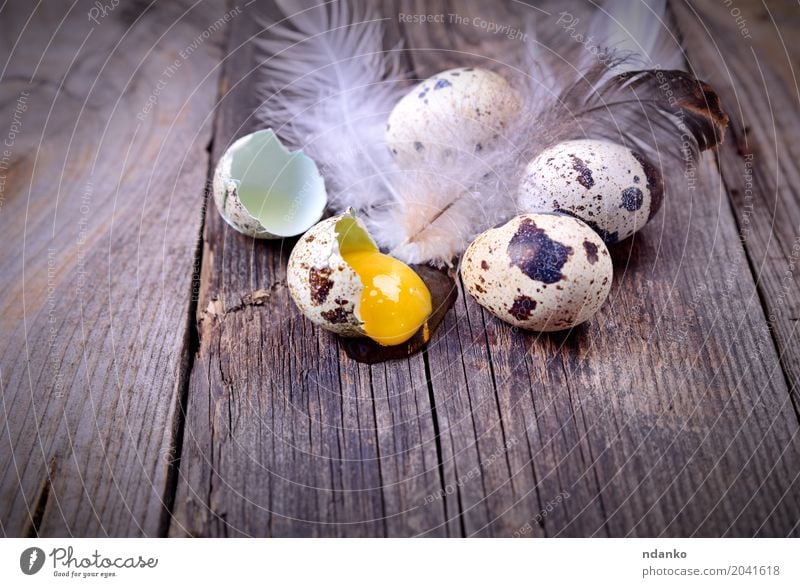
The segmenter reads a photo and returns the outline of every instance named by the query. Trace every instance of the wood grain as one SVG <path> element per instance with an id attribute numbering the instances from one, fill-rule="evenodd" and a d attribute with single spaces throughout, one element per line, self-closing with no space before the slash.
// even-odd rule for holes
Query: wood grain
<path id="1" fill-rule="evenodd" d="M 10 133 L 21 95 L 27 100 L 11 150 L 0 218 L 4 244 L 0 253 L 2 335 L 0 339 L 0 380 L 2 415 L 0 438 L 0 518 L 4 535 L 153 536 L 159 532 L 167 488 L 175 414 L 185 355 L 195 249 L 201 223 L 202 196 L 209 155 L 205 149 L 211 137 L 210 113 L 216 91 L 219 34 L 202 41 L 186 59 L 180 56 L 222 12 L 207 8 L 202 16 L 175 5 L 136 11 L 134 5 L 122 6 L 94 24 L 86 16 L 93 3 L 42 3 L 31 16 L 35 3 L 13 2 L 3 5 L 3 74 L 0 133 Z"/>
<path id="2" fill-rule="evenodd" d="M 186 427 L 172 535 L 317 536 L 390 536 L 416 534 L 444 521 L 444 511 L 421 510 L 425 497 L 440 488 L 432 412 L 422 357 L 370 366 L 356 363 L 346 356 L 332 335 L 319 330 L 303 319 L 291 302 L 285 284 L 285 266 L 293 241 L 255 241 L 236 234 L 213 211 L 207 218 L 204 236 L 202 285 L 198 317 L 200 346 L 189 386 Z M 215 160 L 234 139 L 255 129 L 255 58 L 250 38 L 260 32 L 251 18 L 236 21 L 225 61 L 224 88 L 216 129 L 214 153 Z M 242 303 L 258 288 L 271 292 L 268 302 L 257 306 Z"/>
<path id="3" fill-rule="evenodd" d="M 718 165 L 735 215 L 739 237 L 746 251 L 751 271 L 756 281 L 767 321 L 757 332 L 759 343 L 752 358 L 758 361 L 763 347 L 769 347 L 771 337 L 777 346 L 789 389 L 793 392 L 796 412 L 800 396 L 800 332 L 800 296 L 795 295 L 800 285 L 800 170 L 798 163 L 800 134 L 796 114 L 800 100 L 797 83 L 781 78 L 775 67 L 790 71 L 796 53 L 790 56 L 785 45 L 781 56 L 774 47 L 766 54 L 758 42 L 769 35 L 780 41 L 795 31 L 785 30 L 782 35 L 778 24 L 771 20 L 753 31 L 754 38 L 744 38 L 730 13 L 715 6 L 681 4 L 677 11 L 690 34 L 686 34 L 688 55 L 693 66 L 717 87 L 731 114 L 730 140 L 720 149 Z"/>
<path id="4" fill-rule="evenodd" d="M 315 535 L 496 535 L 500 536 L 667 535 L 784 535 L 798 518 L 794 472 L 798 464 L 797 425 L 773 345 L 762 345 L 757 335 L 765 320 L 723 187 L 708 156 L 700 167 L 701 186 L 692 193 L 675 194 L 655 222 L 639 238 L 614 250 L 617 277 L 611 300 L 593 323 L 568 336 L 537 336 L 515 332 L 488 315 L 463 294 L 424 356 L 370 368 L 354 363 L 338 352 L 329 334 L 317 332 L 292 309 L 283 286 L 283 263 L 290 245 L 253 243 L 232 234 L 213 216 L 206 227 L 204 265 L 213 264 L 200 299 L 238 309 L 207 326 L 208 317 L 201 315 L 201 361 L 193 372 L 174 534 Z M 523 6 L 469 2 L 400 2 L 384 12 L 406 40 L 408 58 L 421 78 L 458 63 L 485 64 L 484 54 L 499 58 L 509 42 L 470 24 L 394 24 L 399 13 L 443 14 L 518 25 L 527 16 Z M 245 115 L 230 123 L 231 112 L 251 112 L 250 92 L 240 88 L 240 97 L 227 96 L 218 130 L 225 143 L 253 127 Z M 268 305 L 239 309 L 240 300 L 258 286 L 275 292 Z M 230 74 L 230 84 L 252 85 L 252 72 L 244 66 Z M 356 430 L 343 429 L 341 414 L 353 414 Z M 261 416 L 240 406 L 258 398 Z M 234 33 L 234 47 L 248 38 L 248 30 Z M 753 364 L 749 353 L 760 347 L 760 360 Z M 347 489 L 358 490 L 349 502 L 342 501 Z M 243 478 L 256 465 L 263 473 Z"/>
<path id="5" fill-rule="evenodd" d="M 786 534 L 797 519 L 796 490 L 794 469 L 798 462 L 797 427 L 773 346 L 764 346 L 759 364 L 751 364 L 750 353 L 759 346 L 758 329 L 764 318 L 742 250 L 736 240 L 735 224 L 714 169 L 707 159 L 700 170 L 701 189 L 673 196 L 654 223 L 630 244 L 615 247 L 616 279 L 610 300 L 592 323 L 567 338 L 515 334 L 473 305 L 471 300 L 451 319 L 458 338 L 431 349 L 434 394 L 440 414 L 447 413 L 451 422 L 440 423 L 440 430 L 459 430 L 445 463 L 452 462 L 453 475 L 477 465 L 510 438 L 520 438 L 523 449 L 512 447 L 496 469 L 461 491 L 466 535 L 507 535 L 529 516 L 549 535 L 717 535 Z M 455 56 L 492 43 L 468 26 L 432 25 L 411 30 L 414 61 L 419 78 L 437 72 Z M 417 3 L 407 11 L 467 15 L 466 21 L 520 22 L 477 3 Z M 531 495 L 538 494 L 540 507 L 566 492 L 570 495 L 544 516 L 532 511 Z M 773 419 L 762 423 L 752 415 L 767 405 Z M 448 48 L 443 64 L 437 48 Z"/>
<path id="6" fill-rule="evenodd" d="M 32 6 L 10 2 L 0 17 L 0 137 L 20 118 L 0 194 L 0 228 L 7 244 L 0 252 L 0 391 L 0 528 L 5 535 L 351 536 L 797 536 L 800 517 L 798 419 L 792 399 L 797 383 L 797 198 L 797 91 L 767 67 L 757 41 L 739 43 L 725 13 L 705 3 L 673 6 L 692 66 L 721 91 L 734 126 L 723 148 L 697 162 L 695 183 L 667 195 L 664 208 L 638 236 L 614 248 L 615 281 L 609 301 L 594 320 L 568 334 L 538 335 L 516 331 L 485 312 L 463 291 L 425 352 L 405 360 L 365 366 L 348 358 L 333 337 L 300 316 L 286 290 L 285 268 L 294 240 L 257 242 L 232 231 L 202 195 L 219 154 L 237 138 L 255 129 L 257 64 L 252 38 L 261 32 L 252 11 L 274 12 L 274 5 L 131 3 L 92 23 L 81 3 L 60 23 L 67 7 L 44 2 L 23 33 Z M 526 41 L 492 33 L 481 22 L 521 27 L 535 15 L 552 36 L 560 3 L 395 0 L 381 5 L 387 20 L 387 47 L 403 39 L 406 59 L 418 78 L 463 63 L 499 68 Z M 442 14 L 444 23 L 401 23 L 400 14 Z M 213 23 L 230 9 L 236 12 L 223 28 Z M 214 36 L 198 44 L 195 39 L 214 25 Z"/>

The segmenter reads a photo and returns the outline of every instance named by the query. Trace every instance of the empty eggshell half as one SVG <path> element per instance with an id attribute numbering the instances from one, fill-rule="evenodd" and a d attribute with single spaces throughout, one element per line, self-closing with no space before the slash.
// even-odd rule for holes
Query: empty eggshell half
<path id="1" fill-rule="evenodd" d="M 314 161 L 300 151 L 291 152 L 282 144 L 271 128 L 254 132 L 235 141 L 223 154 L 216 168 L 213 180 L 213 196 L 219 212 L 229 225 L 242 234 L 261 239 L 276 239 L 301 234 L 316 223 L 321 217 L 327 201 L 327 196 L 323 179 Z"/>

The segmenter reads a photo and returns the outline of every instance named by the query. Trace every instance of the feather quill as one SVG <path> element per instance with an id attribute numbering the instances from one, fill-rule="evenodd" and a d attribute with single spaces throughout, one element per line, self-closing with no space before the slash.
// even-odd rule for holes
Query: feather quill
<path id="1" fill-rule="evenodd" d="M 430 158 L 422 168 L 406 171 L 398 181 L 397 197 L 386 207 L 376 209 L 368 219 L 370 230 L 380 244 L 388 248 L 391 254 L 408 263 L 430 263 L 437 266 L 451 265 L 454 257 L 461 253 L 475 236 L 485 228 L 506 220 L 513 214 L 515 180 L 509 181 L 504 171 L 507 167 L 505 160 L 511 155 L 509 150 L 493 149 L 481 154 L 464 151 L 458 151 L 442 162 Z M 441 129 L 439 136 L 447 137 L 445 129 Z M 448 144 L 458 144 L 455 136 Z"/>

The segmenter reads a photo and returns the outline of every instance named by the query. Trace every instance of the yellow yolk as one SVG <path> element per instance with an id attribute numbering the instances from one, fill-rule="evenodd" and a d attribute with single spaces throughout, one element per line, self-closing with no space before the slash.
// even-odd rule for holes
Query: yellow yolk
<path id="1" fill-rule="evenodd" d="M 384 346 L 398 345 L 410 339 L 429 317 L 432 311 L 431 297 L 426 285 L 416 273 L 401 261 L 377 251 L 357 251 L 342 255 L 344 259 L 360 277 L 363 287 L 359 308 L 360 317 L 364 324 L 364 330 L 369 337 Z"/>

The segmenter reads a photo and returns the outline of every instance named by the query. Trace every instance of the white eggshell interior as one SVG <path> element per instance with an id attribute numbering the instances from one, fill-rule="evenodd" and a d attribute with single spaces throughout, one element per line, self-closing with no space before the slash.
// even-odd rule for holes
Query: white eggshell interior
<path id="1" fill-rule="evenodd" d="M 314 161 L 300 151 L 289 152 L 280 141 L 271 128 L 252 133 L 236 141 L 224 155 L 228 186 L 235 186 L 235 194 L 244 209 L 263 229 L 266 234 L 253 236 L 280 237 L 294 236 L 304 232 L 321 218 L 327 199 L 324 181 Z"/>

